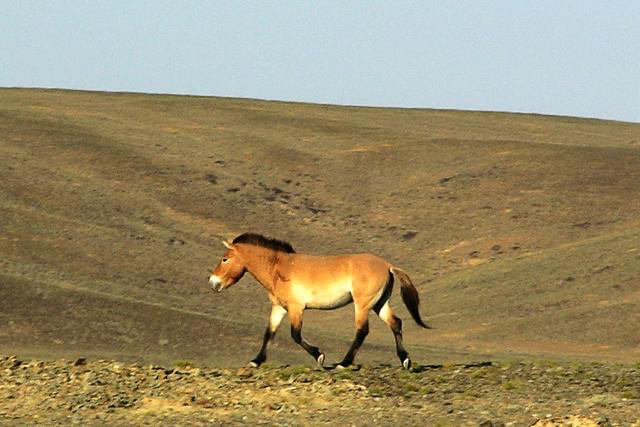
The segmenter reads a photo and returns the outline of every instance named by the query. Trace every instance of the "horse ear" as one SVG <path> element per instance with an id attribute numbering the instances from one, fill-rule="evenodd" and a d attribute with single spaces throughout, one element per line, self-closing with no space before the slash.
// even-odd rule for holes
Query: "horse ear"
<path id="1" fill-rule="evenodd" d="M 233 249 L 233 247 L 232 243 L 229 242 L 225 240 L 222 241 L 222 242 L 224 246 L 228 248 L 229 249 Z"/>

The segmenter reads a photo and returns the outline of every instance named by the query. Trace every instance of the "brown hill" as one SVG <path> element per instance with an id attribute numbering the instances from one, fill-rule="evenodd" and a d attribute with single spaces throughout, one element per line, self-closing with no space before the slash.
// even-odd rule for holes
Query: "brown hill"
<path id="1" fill-rule="evenodd" d="M 164 361 L 186 359 L 220 365 L 242 365 L 256 353 L 270 308 L 264 291 L 248 277 L 224 294 L 213 294 L 208 286 L 206 269 L 215 266 L 224 249 L 218 241 L 249 230 L 290 241 L 299 252 L 322 253 L 374 252 L 409 271 L 422 296 L 423 311 L 435 330 L 425 331 L 415 327 L 396 296 L 393 304 L 406 320 L 406 345 L 417 362 L 426 363 L 475 358 L 479 354 L 634 361 L 640 360 L 640 340 L 636 328 L 640 314 L 640 124 L 519 114 L 344 107 L 218 98 L 44 90 L 1 89 L 0 102 L 0 347 L 6 352 L 52 357 L 82 355 Z M 304 336 L 327 351 L 329 361 L 338 361 L 352 340 L 352 308 L 329 312 L 306 312 Z M 372 331 L 359 356 L 363 360 L 396 363 L 391 335 L 381 322 L 373 321 Z M 271 361 L 310 363 L 306 354 L 291 342 L 285 321 L 271 353 Z"/>

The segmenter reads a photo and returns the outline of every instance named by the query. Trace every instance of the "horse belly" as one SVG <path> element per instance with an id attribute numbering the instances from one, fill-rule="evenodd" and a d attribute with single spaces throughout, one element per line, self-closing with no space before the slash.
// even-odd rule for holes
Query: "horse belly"
<path id="1" fill-rule="evenodd" d="M 313 309 L 330 310 L 339 308 L 349 304 L 354 301 L 350 292 L 346 292 L 338 295 L 327 295 L 323 296 L 321 295 L 316 296 L 306 303 L 305 307 L 309 309 Z"/>
<path id="2" fill-rule="evenodd" d="M 351 280 L 342 280 L 330 284 L 330 285 L 306 282 L 297 282 L 293 281 L 292 286 L 293 293 L 298 300 L 303 303 L 305 308 L 314 309 L 320 309 L 327 310 L 339 308 L 345 306 L 353 301 L 351 290 Z"/>

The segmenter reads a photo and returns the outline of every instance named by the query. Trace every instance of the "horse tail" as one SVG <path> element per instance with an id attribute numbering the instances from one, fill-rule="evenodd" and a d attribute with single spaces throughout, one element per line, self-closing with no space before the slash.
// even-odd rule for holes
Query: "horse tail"
<path id="1" fill-rule="evenodd" d="M 390 272 L 399 280 L 401 287 L 401 294 L 403 302 L 416 323 L 426 329 L 432 329 L 431 327 L 425 324 L 421 318 L 419 311 L 419 296 L 418 292 L 407 273 L 396 267 L 391 267 Z"/>

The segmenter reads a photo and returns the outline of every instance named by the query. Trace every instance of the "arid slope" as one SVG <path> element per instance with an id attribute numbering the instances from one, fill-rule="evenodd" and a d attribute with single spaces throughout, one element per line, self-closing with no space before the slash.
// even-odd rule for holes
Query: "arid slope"
<path id="1" fill-rule="evenodd" d="M 640 360 L 640 165 L 640 124 L 519 114 L 344 107 L 218 98 L 17 89 L 1 89 L 0 94 L 0 347 L 4 352 L 49 357 L 99 356 L 156 361 L 186 359 L 218 366 L 243 364 L 256 353 L 269 310 L 265 292 L 249 277 L 224 294 L 213 294 L 206 283 L 207 273 L 224 251 L 218 240 L 249 230 L 290 241 L 299 252 L 320 253 L 374 252 L 410 272 L 422 295 L 422 310 L 435 329 L 427 332 L 414 326 L 397 296 L 392 302 L 406 320 L 406 343 L 415 360 L 425 363 L 470 359 L 485 353 L 503 357 L 579 358 L 630 362 Z M 330 312 L 307 312 L 304 335 L 327 351 L 329 361 L 338 361 L 353 337 L 351 308 Z M 396 364 L 391 333 L 373 318 L 372 331 L 360 354 L 363 360 Z M 271 352 L 272 361 L 307 363 L 308 356 L 291 342 L 286 322 Z"/>

